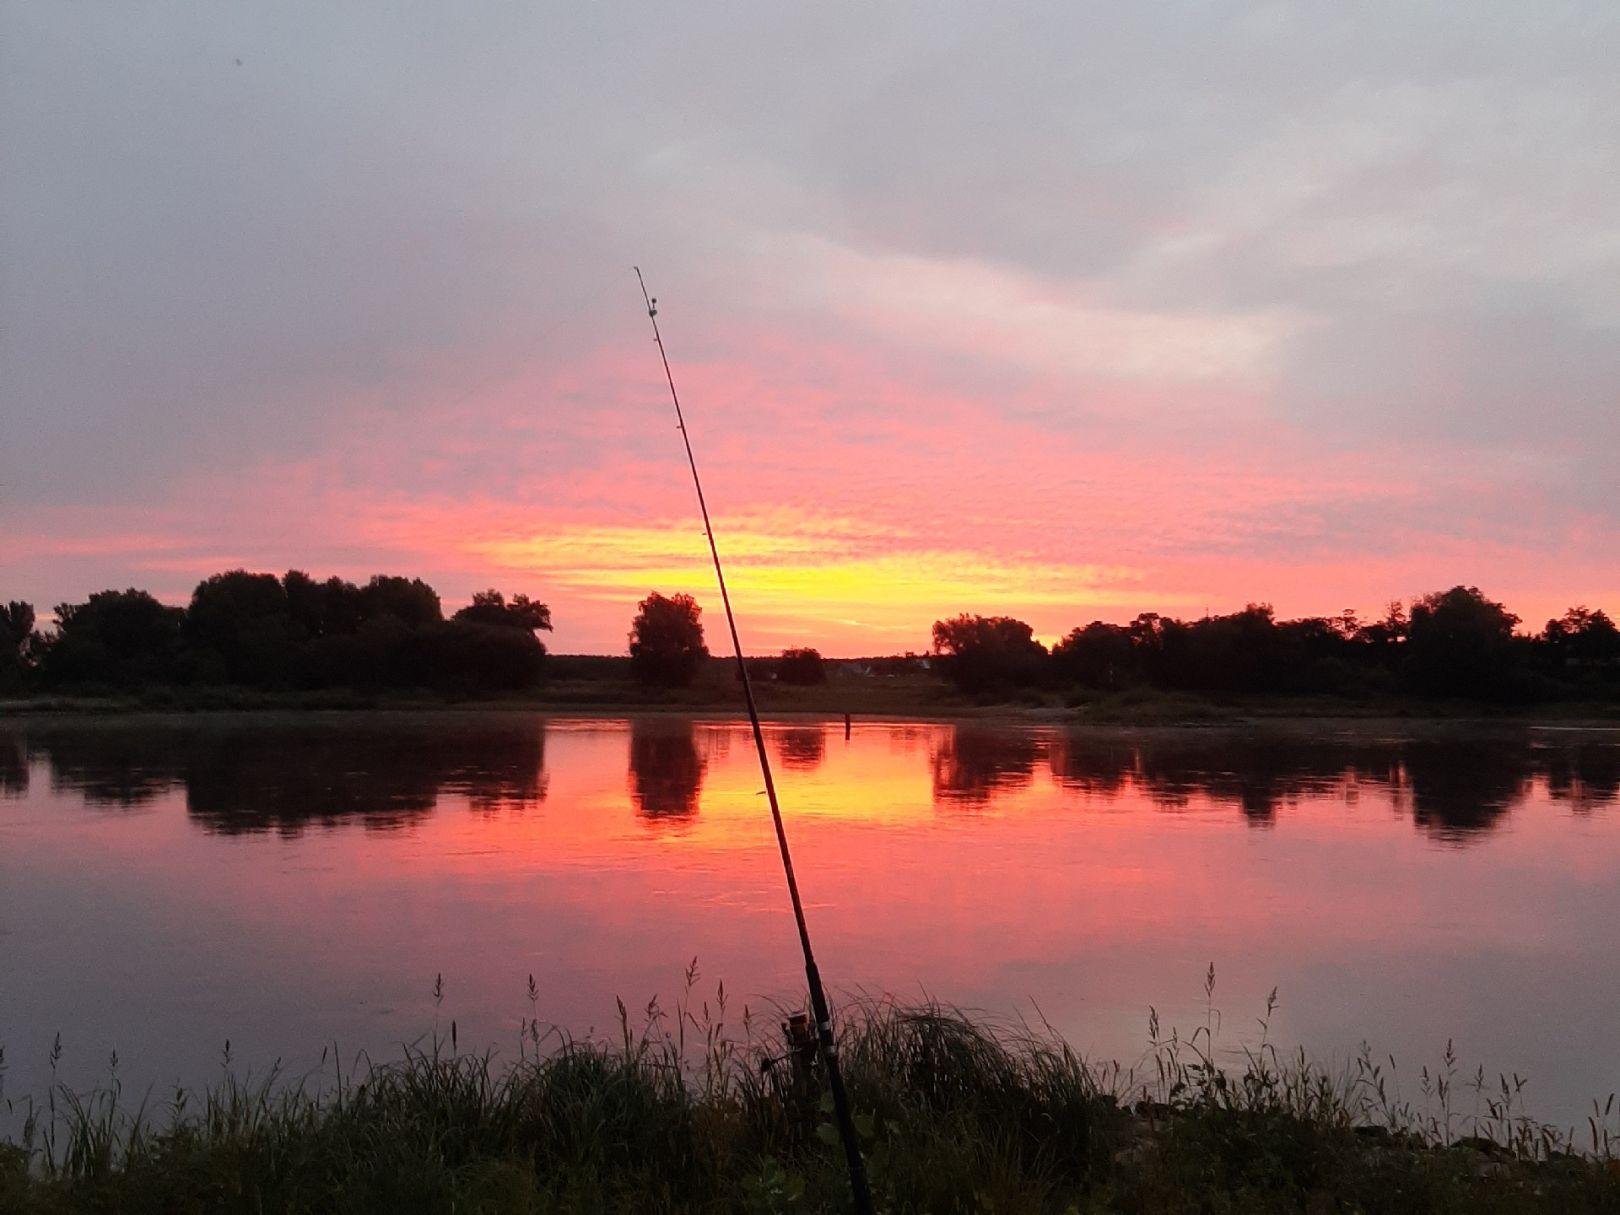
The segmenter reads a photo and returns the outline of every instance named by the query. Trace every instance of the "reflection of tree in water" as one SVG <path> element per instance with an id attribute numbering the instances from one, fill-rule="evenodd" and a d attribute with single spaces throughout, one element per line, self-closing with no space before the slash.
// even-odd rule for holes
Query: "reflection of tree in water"
<path id="1" fill-rule="evenodd" d="M 996 795 L 1026 787 L 1031 783 L 1035 766 L 1047 750 L 1045 739 L 1028 730 L 998 728 L 973 724 L 954 726 L 931 753 L 933 800 L 973 806 L 985 806 Z"/>
<path id="2" fill-rule="evenodd" d="M 1534 773 L 1545 771 L 1553 796 L 1582 797 L 1589 803 L 1614 799 L 1620 783 L 1620 748 L 1595 746 L 1532 749 L 1522 735 L 1414 739 L 1305 738 L 1291 733 L 1241 734 L 1215 730 L 1205 734 L 1151 734 L 1129 740 L 1073 733 L 1052 748 L 1053 778 L 1066 787 L 1112 795 L 1133 783 L 1162 808 L 1184 808 L 1195 796 L 1235 806 L 1255 825 L 1273 824 L 1278 810 L 1305 798 L 1349 791 L 1362 782 L 1404 792 L 1411 802 L 1415 824 L 1440 838 L 1460 842 L 1490 831 L 1527 792 Z"/>
<path id="3" fill-rule="evenodd" d="M 822 726 L 807 726 L 785 727 L 776 732 L 777 747 L 782 767 L 790 771 L 814 771 L 825 759 L 825 734 Z"/>
<path id="4" fill-rule="evenodd" d="M 629 748 L 629 789 L 639 813 L 650 820 L 669 821 L 688 820 L 696 815 L 706 764 L 698 749 L 693 722 L 681 720 L 637 719 L 631 722 Z M 718 742 L 711 731 L 710 744 Z"/>
<path id="5" fill-rule="evenodd" d="M 1567 801 L 1576 812 L 1583 813 L 1620 800 L 1620 744 L 1587 742 L 1559 748 L 1545 748 L 1541 753 L 1546 766 L 1549 795 L 1556 800 Z"/>
<path id="6" fill-rule="evenodd" d="M 186 771 L 188 812 L 210 832 L 232 835 L 274 831 L 291 838 L 310 825 L 331 826 L 352 819 L 370 830 L 393 830 L 428 815 L 436 804 L 442 770 L 423 749 L 375 737 L 320 736 L 260 741 L 242 737 L 211 737 L 191 753 Z"/>
<path id="7" fill-rule="evenodd" d="M 1141 789 L 1156 806 L 1181 810 L 1196 796 L 1238 807 L 1253 825 L 1270 825 L 1278 809 L 1305 796 L 1321 796 L 1361 779 L 1393 783 L 1400 762 L 1396 744 L 1304 739 L 1284 735 L 1196 734 L 1153 734 L 1134 738 L 1073 732 L 1056 741 L 1051 754 L 1052 776 L 1062 787 L 1115 797 L 1131 784 Z"/>
<path id="8" fill-rule="evenodd" d="M 1279 808 L 1296 803 L 1302 797 L 1326 795 L 1362 778 L 1390 784 L 1398 770 L 1399 752 L 1395 743 L 1310 739 L 1274 734 L 1221 734 L 1184 741 L 1155 739 L 1144 742 L 1140 751 L 1141 783 L 1158 805 L 1183 807 L 1194 794 L 1218 803 L 1236 805 L 1253 826 L 1272 826 Z"/>
<path id="9" fill-rule="evenodd" d="M 934 739 L 939 727 L 900 724 L 885 728 L 882 734 L 892 754 L 911 754 L 924 747 L 932 748 Z"/>
<path id="10" fill-rule="evenodd" d="M 91 806 L 136 807 L 183 788 L 194 820 L 210 831 L 299 833 L 309 824 L 355 823 L 390 830 L 420 820 L 448 792 L 482 812 L 533 805 L 546 797 L 544 725 L 532 720 L 313 718 L 303 720 L 164 723 L 49 722 L 0 737 L 0 793 L 26 793 L 31 760 L 47 760 L 54 789 L 75 791 Z M 1359 782 L 1398 791 L 1420 829 L 1453 843 L 1476 839 L 1499 825 L 1540 776 L 1550 796 L 1581 812 L 1620 801 L 1620 745 L 1511 731 L 1406 740 L 1311 737 L 1298 733 L 1076 731 L 1047 741 L 1043 732 L 965 722 L 952 728 L 922 727 L 882 735 L 897 752 L 928 742 L 935 802 L 978 807 L 1031 784 L 1037 763 L 1048 765 L 1055 784 L 1111 798 L 1135 787 L 1162 806 L 1181 806 L 1196 795 L 1239 808 L 1252 823 L 1269 823 L 1280 809 L 1301 798 L 1350 794 Z M 631 725 L 629 788 L 636 807 L 647 819 L 684 820 L 695 815 L 707 768 L 733 740 L 747 741 L 746 728 L 646 718 Z M 776 751 L 784 768 L 807 770 L 825 760 L 825 726 L 776 730 Z"/>
<path id="11" fill-rule="evenodd" d="M 49 761 L 53 789 L 78 792 L 89 806 L 127 808 L 143 806 L 178 786 L 183 779 L 182 759 L 174 746 L 181 735 L 174 731 L 150 726 L 103 728 L 93 725 L 54 726 L 29 734 L 30 755 L 41 754 Z"/>
<path id="12" fill-rule="evenodd" d="M 1135 773 L 1137 762 L 1137 750 L 1134 744 L 1116 737 L 1086 735 L 1075 733 L 1057 739 L 1050 751 L 1049 758 L 1053 779 L 1064 788 L 1096 795 L 1115 796 L 1122 792 Z"/>
<path id="13" fill-rule="evenodd" d="M 14 797 L 26 794 L 29 786 L 29 767 L 27 753 L 20 738 L 9 736 L 0 736 L 0 796 Z"/>
<path id="14" fill-rule="evenodd" d="M 443 780 L 443 791 L 465 795 L 472 810 L 486 814 L 509 810 L 522 810 L 544 801 L 548 790 L 548 777 L 545 766 L 545 731 L 543 723 L 534 723 L 498 736 L 475 736 L 486 740 L 483 745 L 459 749 L 459 761 Z"/>
<path id="15" fill-rule="evenodd" d="M 232 834 L 274 831 L 293 837 L 311 823 L 329 825 L 352 821 L 373 829 L 399 828 L 430 813 L 444 792 L 463 794 L 475 809 L 534 804 L 545 797 L 544 738 L 542 723 L 344 723 L 255 726 L 243 725 L 57 732 L 35 741 L 49 759 L 57 786 L 76 789 L 92 804 L 138 805 L 173 787 L 185 787 L 190 816 L 209 831 Z"/>
<path id="16" fill-rule="evenodd" d="M 1499 824 L 1510 808 L 1528 793 L 1536 756 L 1524 738 L 1468 739 L 1450 738 L 1413 740 L 1404 747 L 1404 768 L 1416 825 L 1439 839 L 1459 843 L 1484 834 Z"/>
<path id="17" fill-rule="evenodd" d="M 403 735 L 393 732 L 300 733 L 271 738 L 263 746 L 240 738 L 216 739 L 214 746 L 198 752 L 187 770 L 188 808 L 193 817 L 213 831 L 230 834 L 273 830 L 293 836 L 311 822 L 328 826 L 354 819 L 370 830 L 396 830 L 428 815 L 443 794 L 461 794 L 477 812 L 532 805 L 545 799 L 544 724 L 479 724 L 475 727 L 413 730 Z"/>
<path id="18" fill-rule="evenodd" d="M 694 737 L 699 739 L 698 744 L 701 756 L 706 764 L 724 761 L 729 756 L 734 740 L 745 746 L 752 755 L 753 749 L 751 729 L 748 725 L 730 725 L 714 723 L 706 723 L 694 728 Z"/>

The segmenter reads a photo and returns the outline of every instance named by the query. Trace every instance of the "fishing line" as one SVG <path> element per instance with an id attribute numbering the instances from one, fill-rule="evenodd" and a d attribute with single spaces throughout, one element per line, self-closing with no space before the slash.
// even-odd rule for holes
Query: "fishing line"
<path id="1" fill-rule="evenodd" d="M 696 462 L 669 362 L 657 321 L 656 299 L 650 297 L 639 267 L 635 267 L 667 380 L 696 491 L 734 651 L 802 950 L 819 1046 L 833 1100 L 835 1119 L 845 1152 L 857 1215 L 872 1215 L 874 1210 L 848 1098 L 841 1073 L 828 1002 L 814 955 L 750 679 Z"/>

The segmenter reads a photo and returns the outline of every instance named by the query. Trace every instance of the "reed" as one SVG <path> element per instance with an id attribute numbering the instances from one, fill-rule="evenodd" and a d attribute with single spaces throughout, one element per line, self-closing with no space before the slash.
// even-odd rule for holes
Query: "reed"
<path id="1" fill-rule="evenodd" d="M 525 1017 L 514 1059 L 457 1050 L 455 1028 L 386 1062 L 345 1065 L 329 1054 L 316 1076 L 237 1079 L 228 1062 L 214 1086 L 131 1102 L 116 1077 L 89 1094 L 57 1089 L 26 1117 L 20 1138 L 0 1147 L 0 1212 L 251 1212 L 846 1211 L 850 1197 L 842 1152 L 815 1060 L 783 1043 L 779 1014 L 732 1017 L 723 986 L 708 1001 L 695 997 L 696 967 L 686 994 L 667 1012 L 657 1001 L 620 1013 L 612 1036 L 579 1040 Z M 894 1212 L 1515 1212 L 1620 1210 L 1620 1123 L 1612 1097 L 1577 1134 L 1534 1123 L 1522 1113 L 1522 1080 L 1460 1074 L 1450 1054 L 1403 1098 L 1392 1065 L 1363 1054 L 1339 1069 L 1278 1053 L 1262 1028 L 1258 1047 L 1218 1049 L 1218 1017 L 1184 1037 L 1150 1019 L 1147 1049 L 1133 1067 L 1086 1061 L 1045 1024 L 1001 1023 L 946 1007 L 872 999 L 847 1003 L 840 1037 L 846 1076 L 879 1210 Z"/>

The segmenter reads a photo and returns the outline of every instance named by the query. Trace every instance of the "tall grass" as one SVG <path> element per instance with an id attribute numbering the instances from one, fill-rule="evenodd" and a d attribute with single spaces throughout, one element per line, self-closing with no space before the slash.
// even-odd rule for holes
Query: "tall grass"
<path id="1" fill-rule="evenodd" d="M 690 987 L 671 1012 L 652 1001 L 633 1016 L 622 1003 L 612 1038 L 578 1040 L 526 1018 L 515 1061 L 458 1051 L 455 1029 L 386 1063 L 331 1066 L 303 1083 L 275 1074 L 239 1081 L 228 1066 L 214 1087 L 131 1104 L 116 1079 L 87 1095 L 56 1089 L 26 1120 L 19 1141 L 0 1147 L 0 1211 L 249 1212 L 845 1211 L 848 1185 L 815 1061 L 783 1045 L 777 1016 L 731 1018 L 723 986 L 705 1002 Z M 883 998 L 847 1008 L 839 1037 L 879 1209 L 892 1212 L 1591 1212 L 1620 1210 L 1620 1127 L 1612 1104 L 1594 1111 L 1584 1144 L 1523 1117 L 1517 1080 L 1458 1079 L 1454 1059 L 1421 1076 L 1415 1100 L 1402 1099 L 1390 1070 L 1367 1055 L 1336 1071 L 1280 1054 L 1265 1040 L 1220 1065 L 1215 1017 L 1186 1038 L 1150 1022 L 1148 1050 L 1135 1068 L 1088 1063 L 1045 1025 L 997 1024 L 938 1005 L 904 1006 Z"/>

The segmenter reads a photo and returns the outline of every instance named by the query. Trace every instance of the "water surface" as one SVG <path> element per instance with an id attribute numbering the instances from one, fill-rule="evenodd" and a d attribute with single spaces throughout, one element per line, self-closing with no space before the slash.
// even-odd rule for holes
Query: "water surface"
<path id="1" fill-rule="evenodd" d="M 1449 1038 L 1466 1064 L 1528 1075 L 1532 1111 L 1565 1122 L 1580 1120 L 1590 1098 L 1620 1088 L 1620 982 L 1612 936 L 1620 915 L 1620 735 L 1525 728 L 1397 730 L 1303 722 L 1293 728 L 1074 732 L 1019 723 L 855 723 L 778 724 L 767 729 L 823 972 L 840 989 L 934 997 L 1001 1015 L 1044 1016 L 1081 1050 L 1130 1063 L 1142 1055 L 1149 1006 L 1187 1030 L 1207 1021 L 1202 979 L 1212 962 L 1225 1044 L 1253 1041 L 1268 991 L 1280 989 L 1271 1035 L 1325 1060 L 1345 1059 L 1364 1041 L 1395 1058 L 1414 1097 L 1418 1067 L 1437 1063 Z M 580 1033 L 612 1022 L 615 998 L 673 1000 L 695 955 L 704 996 L 723 978 L 734 1006 L 792 1000 L 802 981 L 797 946 L 750 739 L 744 724 L 663 717 L 610 722 L 446 713 L 14 722 L 0 727 L 0 1028 L 6 1097 L 43 1092 L 60 1033 L 59 1078 L 78 1085 L 106 1078 L 114 1050 L 125 1086 L 210 1080 L 228 1046 L 234 1068 L 314 1067 L 325 1044 L 384 1057 L 455 1019 L 461 1044 L 515 1053 L 520 1024 L 532 1015 Z"/>

